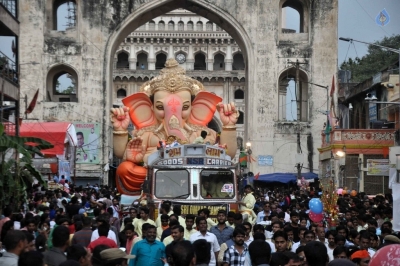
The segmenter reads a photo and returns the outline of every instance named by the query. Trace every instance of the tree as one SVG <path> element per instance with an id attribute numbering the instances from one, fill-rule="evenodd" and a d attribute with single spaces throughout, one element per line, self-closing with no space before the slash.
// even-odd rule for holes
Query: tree
<path id="1" fill-rule="evenodd" d="M 397 62 L 399 58 L 399 54 L 377 47 L 378 46 L 368 45 L 368 54 L 360 58 L 356 57 L 354 60 L 350 58 L 339 66 L 341 70 L 350 70 L 352 78 L 351 81 L 354 82 L 361 82 L 373 76 L 384 69 L 391 66 Z M 400 35 L 394 35 L 391 37 L 386 37 L 380 41 L 375 42 L 375 44 L 395 49 L 400 49 Z"/>
<path id="2" fill-rule="evenodd" d="M 43 157 L 41 150 L 44 149 L 53 148 L 52 144 L 39 138 L 29 137 L 10 136 L 5 134 L 3 124 L 0 123 L 0 192 L 0 210 L 2 210 L 4 206 L 11 204 L 19 204 L 27 201 L 27 189 L 31 188 L 35 178 L 41 185 L 46 185 L 46 184 L 41 174 L 33 167 L 32 162 L 33 155 L 36 154 Z M 13 158 L 7 158 L 7 153 L 8 155 L 11 148 L 18 154 L 22 154 L 23 157 L 17 160 Z"/>

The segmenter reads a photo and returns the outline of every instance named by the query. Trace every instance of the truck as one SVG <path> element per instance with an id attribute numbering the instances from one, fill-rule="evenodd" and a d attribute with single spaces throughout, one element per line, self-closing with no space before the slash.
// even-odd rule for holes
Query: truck
<path id="1" fill-rule="evenodd" d="M 238 209 L 238 183 L 236 171 L 236 165 L 226 153 L 226 150 L 222 147 L 204 144 L 186 144 L 182 145 L 178 145 L 162 147 L 148 157 L 148 173 L 145 181 L 143 185 L 143 192 L 150 196 L 149 205 L 152 205 L 150 216 L 155 219 L 158 215 L 158 207 L 162 201 L 171 201 L 173 205 L 181 205 L 182 215 L 191 214 L 197 215 L 198 210 L 205 208 L 210 209 L 210 217 L 216 217 L 218 210 L 222 209 L 236 212 Z"/>

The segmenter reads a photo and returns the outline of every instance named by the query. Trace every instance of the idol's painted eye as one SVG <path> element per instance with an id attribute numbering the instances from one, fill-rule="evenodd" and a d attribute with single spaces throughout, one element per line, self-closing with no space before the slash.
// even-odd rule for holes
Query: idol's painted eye
<path id="1" fill-rule="evenodd" d="M 182 108 L 183 111 L 188 110 L 190 107 L 190 105 L 184 105 Z"/>
<path id="2" fill-rule="evenodd" d="M 158 110 L 164 110 L 164 109 L 163 105 L 157 105 L 156 108 Z"/>

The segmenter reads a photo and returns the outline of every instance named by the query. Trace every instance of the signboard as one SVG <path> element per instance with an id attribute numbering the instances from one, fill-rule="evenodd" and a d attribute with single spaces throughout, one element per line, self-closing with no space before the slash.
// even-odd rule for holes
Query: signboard
<path id="1" fill-rule="evenodd" d="M 258 158 L 258 165 L 261 166 L 273 166 L 273 156 L 269 155 L 259 155 Z"/>
<path id="2" fill-rule="evenodd" d="M 60 160 L 59 163 L 58 167 L 59 173 L 59 178 L 64 175 L 66 181 L 67 179 L 70 183 L 71 179 L 70 177 L 71 175 L 71 170 L 70 163 L 71 162 L 67 161 Z"/>
<path id="3" fill-rule="evenodd" d="M 77 164 L 99 164 L 100 162 L 99 158 L 100 154 L 100 140 L 99 136 L 100 131 L 100 127 L 98 123 L 94 123 L 74 122 L 75 130 L 76 128 L 77 139 L 76 160 L 75 158 Z"/>
<path id="4" fill-rule="evenodd" d="M 375 103 L 370 103 L 369 106 L 369 121 L 372 122 L 377 120 L 377 104 Z"/>
<path id="5" fill-rule="evenodd" d="M 389 176 L 389 159 L 367 159 L 367 175 L 384 176 Z"/>

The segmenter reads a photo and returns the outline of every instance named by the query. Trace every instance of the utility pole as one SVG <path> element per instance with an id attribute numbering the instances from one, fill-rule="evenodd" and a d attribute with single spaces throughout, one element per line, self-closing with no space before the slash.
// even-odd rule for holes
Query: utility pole
<path id="1" fill-rule="evenodd" d="M 299 70 L 300 64 L 307 64 L 306 62 L 302 63 L 300 63 L 297 59 L 296 62 L 287 61 L 291 64 L 295 66 L 296 70 L 295 83 L 295 91 L 297 107 L 297 157 L 296 157 L 298 162 L 297 163 L 296 168 L 297 166 L 297 179 L 300 180 L 301 178 L 301 170 L 303 165 L 300 161 L 300 159 L 302 152 L 301 148 L 300 127 L 300 123 L 302 112 L 301 113 L 302 101 L 302 97 L 300 87 L 300 81 Z"/>

